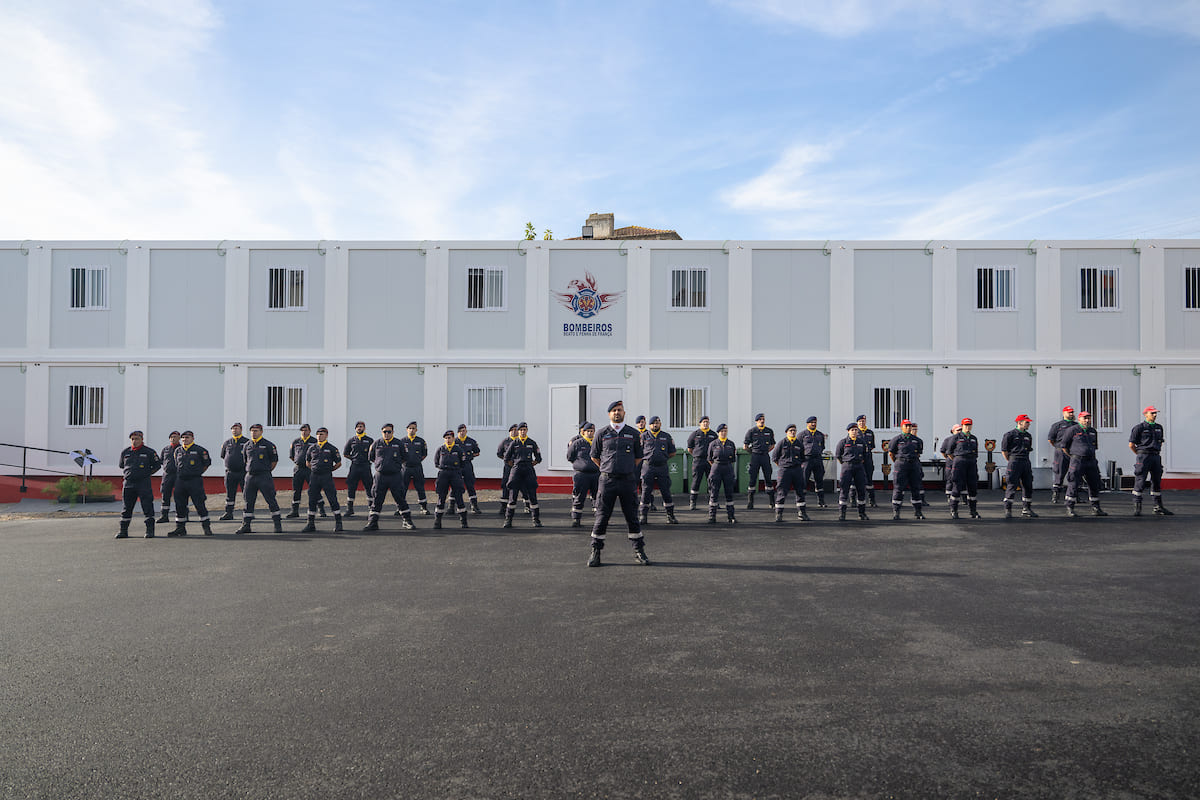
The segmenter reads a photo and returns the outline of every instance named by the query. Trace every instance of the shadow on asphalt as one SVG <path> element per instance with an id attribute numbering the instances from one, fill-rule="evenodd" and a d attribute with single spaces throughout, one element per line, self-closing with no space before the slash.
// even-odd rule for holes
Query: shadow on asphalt
<path id="1" fill-rule="evenodd" d="M 736 570 L 772 572 L 799 574 L 863 575 L 944 578 L 963 578 L 968 576 L 957 573 L 931 572 L 923 572 L 900 570 L 829 566 L 778 565 L 760 564 L 759 565 L 722 563 L 653 561 L 651 566 L 666 568 Z M 627 566 L 639 566 L 634 563 Z"/>

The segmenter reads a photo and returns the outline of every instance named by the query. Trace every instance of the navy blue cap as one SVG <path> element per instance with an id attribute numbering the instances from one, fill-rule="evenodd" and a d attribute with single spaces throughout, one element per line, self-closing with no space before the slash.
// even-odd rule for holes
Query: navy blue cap
<path id="1" fill-rule="evenodd" d="M 585 420 L 579 424 L 579 430 L 595 429 L 594 424 L 589 421 Z"/>
<path id="2" fill-rule="evenodd" d="M 636 418 L 635 422 L 642 422 L 646 421 L 646 419 L 645 415 L 640 415 Z"/>
<path id="3" fill-rule="evenodd" d="M 861 420 L 865 421 L 867 418 L 865 414 L 860 414 L 857 418 L 856 416 L 856 421 Z"/>
<path id="4" fill-rule="evenodd" d="M 623 406 L 623 400 L 615 400 L 608 405 L 607 410 L 609 412 L 613 411 L 617 406 Z"/>
<path id="5" fill-rule="evenodd" d="M 417 426 L 417 422 L 415 421 L 410 421 L 406 426 L 406 427 Z"/>
<path id="6" fill-rule="evenodd" d="M 144 438 L 144 433 L 140 430 L 135 430 L 130 432 L 129 437 L 130 439 L 134 436 L 140 436 Z"/>
<path id="7" fill-rule="evenodd" d="M 700 418 L 699 422 L 703 422 L 707 420 L 710 420 L 709 416 L 705 415 Z"/>
<path id="8" fill-rule="evenodd" d="M 458 431 L 462 431 L 467 430 L 467 427 L 465 423 L 459 425 L 457 429 Z"/>
<path id="9" fill-rule="evenodd" d="M 788 430 L 798 429 L 798 426 L 794 423 L 790 423 L 785 429 L 785 431 Z"/>
<path id="10" fill-rule="evenodd" d="M 509 429 L 509 433 L 517 430 L 519 426 L 516 424 L 512 424 Z"/>
<path id="11" fill-rule="evenodd" d="M 806 420 L 806 424 L 809 423 L 813 423 L 817 422 L 817 417 L 815 416 L 811 416 Z"/>
<path id="12" fill-rule="evenodd" d="M 655 415 L 650 418 L 649 423 L 650 424 L 652 424 L 656 422 L 660 422 L 661 424 L 661 419 L 659 416 Z"/>
<path id="13" fill-rule="evenodd" d="M 718 432 L 722 430 L 727 430 L 728 428 L 727 424 L 723 423 L 721 423 L 716 429 Z"/>
<path id="14" fill-rule="evenodd" d="M 857 429 L 857 424 L 855 423 L 850 423 L 849 425 L 848 423 L 846 430 L 848 431 Z"/>
<path id="15" fill-rule="evenodd" d="M 760 412 L 755 416 L 754 421 L 765 420 L 765 414 Z"/>
<path id="16" fill-rule="evenodd" d="M 528 429 L 528 425 L 526 422 L 522 421 L 517 426 L 518 430 L 524 428 L 524 429 Z"/>
<path id="17" fill-rule="evenodd" d="M 453 437 L 456 433 L 452 430 L 447 429 L 449 430 L 444 431 L 443 438 L 449 437 Z"/>

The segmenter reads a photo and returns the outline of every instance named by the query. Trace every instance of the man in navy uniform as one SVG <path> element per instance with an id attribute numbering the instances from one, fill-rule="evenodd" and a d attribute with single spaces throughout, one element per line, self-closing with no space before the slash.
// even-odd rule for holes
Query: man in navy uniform
<path id="1" fill-rule="evenodd" d="M 567 450 L 567 459 L 572 465 L 573 471 L 571 527 L 581 527 L 582 511 L 584 503 L 589 492 L 593 499 L 593 509 L 595 508 L 600 474 L 599 467 L 592 461 L 591 452 L 595 431 L 595 424 L 585 420 L 581 423 L 578 434 L 570 440 Z"/>
<path id="2" fill-rule="evenodd" d="M 343 450 L 343 455 L 349 466 L 346 482 L 347 494 L 347 504 L 345 516 L 348 520 L 354 516 L 354 505 L 357 489 L 361 486 L 367 498 L 367 506 L 370 506 L 373 479 L 369 454 L 370 448 L 374 440 L 365 434 L 365 422 L 359 420 L 355 425 L 355 434 L 347 442 Z"/>
<path id="3" fill-rule="evenodd" d="M 328 431 L 324 426 L 317 430 L 316 442 L 309 449 L 306 459 L 310 472 L 308 495 L 309 500 L 307 522 L 301 532 L 316 532 L 315 521 L 318 503 L 323 492 L 335 517 L 335 532 L 343 532 L 342 514 L 335 487 L 333 474 L 342 464 L 341 454 L 336 445 L 328 441 Z"/>
<path id="4" fill-rule="evenodd" d="M 592 459 L 600 470 L 597 511 L 591 536 L 591 553 L 587 567 L 601 567 L 600 553 L 604 546 L 608 524 L 618 498 L 628 529 L 628 535 L 633 545 L 635 561 L 643 566 L 650 563 L 644 549 L 644 539 L 638 519 L 637 475 L 643 458 L 642 440 L 636 429 L 624 424 L 624 409 L 622 401 L 616 400 L 608 406 L 609 424 L 598 431 L 592 446 Z"/>
<path id="5" fill-rule="evenodd" d="M 824 495 L 824 480 L 825 470 L 823 462 L 826 448 L 826 435 L 817 428 L 818 418 L 810 415 L 806 422 L 806 427 L 797 437 L 804 450 L 803 477 L 799 490 L 799 507 L 801 511 L 801 518 L 807 521 L 806 504 L 806 495 L 807 483 L 811 478 L 818 500 L 818 507 L 822 508 L 826 507 Z"/>
<path id="6" fill-rule="evenodd" d="M 205 536 L 213 535 L 206 505 L 206 494 L 204 489 L 203 474 L 211 464 L 211 457 L 207 449 L 195 443 L 193 431 L 185 430 L 181 435 L 181 445 L 175 452 L 177 470 L 174 497 L 176 509 L 176 527 L 168 536 L 187 536 L 186 527 L 189 499 L 195 507 Z"/>
<path id="7" fill-rule="evenodd" d="M 1000 449 L 1007 462 L 1005 505 L 1005 519 L 1011 519 L 1013 503 L 1018 485 L 1022 490 L 1022 516 L 1031 518 L 1039 516 L 1032 510 L 1031 504 L 1033 495 L 1033 477 L 1031 459 L 1034 444 L 1032 435 L 1029 431 L 1032 420 L 1028 415 L 1022 414 L 1015 418 L 1016 428 L 1005 433 L 1001 440 Z"/>
<path id="8" fill-rule="evenodd" d="M 516 438 L 509 441 L 505 454 L 505 461 L 512 467 L 509 476 L 509 500 L 505 515 L 504 528 L 511 528 L 516 506 L 518 493 L 522 494 L 531 511 L 533 527 L 542 528 L 537 497 L 537 480 L 535 468 L 542 460 L 540 449 L 535 441 L 528 437 L 528 424 L 522 421 L 518 426 Z"/>
<path id="9" fill-rule="evenodd" d="M 867 520 L 865 487 L 866 479 L 864 464 L 866 447 L 859 438 L 860 428 L 853 422 L 846 427 L 847 435 L 837 443 L 834 452 L 835 459 L 841 464 L 839 504 L 839 521 L 845 521 L 847 509 L 850 501 L 850 488 L 854 486 L 860 520 Z"/>
<path id="10" fill-rule="evenodd" d="M 375 467 L 375 478 L 371 494 L 371 504 L 367 527 L 363 527 L 364 532 L 379 531 L 378 521 L 385 498 L 390 490 L 402 517 L 402 527 L 408 531 L 414 528 L 405 495 L 405 488 L 403 484 L 404 448 L 400 440 L 393 437 L 394 429 L 393 423 L 385 423 L 381 429 L 382 436 L 373 442 L 369 452 L 369 456 Z"/>
<path id="11" fill-rule="evenodd" d="M 874 464 L 873 453 L 876 446 L 876 439 L 875 432 L 867 426 L 866 414 L 857 416 L 856 422 L 859 432 L 858 437 L 865 449 L 864 468 L 866 479 L 866 490 L 870 507 L 876 507 L 876 500 L 873 479 Z"/>
<path id="12" fill-rule="evenodd" d="M 497 448 L 496 455 L 503 463 L 500 490 L 500 502 L 499 515 L 504 516 L 507 512 L 509 497 L 509 490 L 508 486 L 511 472 L 511 464 L 505 459 L 505 454 L 511 442 L 517 438 L 518 425 L 512 424 L 508 432 L 508 438 L 501 440 Z"/>
<path id="13" fill-rule="evenodd" d="M 974 421 L 970 418 L 962 418 L 960 432 L 951 436 L 946 452 L 952 460 L 953 475 L 952 480 L 954 488 L 950 503 L 952 519 L 959 519 L 958 510 L 962 495 L 965 489 L 972 520 L 982 518 L 977 509 L 978 477 L 978 461 L 979 445 L 978 440 L 971 431 Z"/>
<path id="14" fill-rule="evenodd" d="M 403 483 L 405 495 L 411 485 L 415 488 L 422 515 L 428 516 L 430 513 L 428 509 L 423 468 L 423 461 L 428 455 L 428 449 L 425 440 L 417 435 L 418 425 L 413 421 L 406 426 L 407 436 L 400 440 L 405 452 L 405 464 L 403 472 Z"/>
<path id="15" fill-rule="evenodd" d="M 653 492 L 656 486 L 662 495 L 668 524 L 678 524 L 674 511 L 674 505 L 670 487 L 670 478 L 668 464 L 669 459 L 676 454 L 676 447 L 670 434 L 661 430 L 661 417 L 651 416 L 648 430 L 640 434 L 644 457 L 641 468 L 641 495 L 640 524 L 646 524 L 648 520 L 648 512 L 653 506 Z"/>
<path id="16" fill-rule="evenodd" d="M 892 500 L 893 520 L 899 520 L 905 489 L 909 491 L 915 519 L 923 519 L 922 506 L 924 502 L 923 485 L 923 473 L 920 461 L 924 445 L 923 441 L 912 432 L 913 424 L 910 420 L 906 419 L 901 422 L 901 433 L 888 442 L 888 450 L 893 456 L 893 495 Z"/>
<path id="17" fill-rule="evenodd" d="M 135 504 L 140 500 L 145 522 L 145 538 L 155 538 L 155 520 L 151 476 L 163 465 L 159 456 L 152 448 L 144 447 L 144 436 L 142 431 L 136 430 L 129 434 L 131 445 L 123 450 L 119 459 L 119 466 L 123 471 L 124 480 L 122 493 L 123 507 L 118 532 L 114 538 L 127 538 Z"/>
<path id="18" fill-rule="evenodd" d="M 804 466 L 805 460 L 804 445 L 797 436 L 797 426 L 791 423 L 786 429 L 784 438 L 777 442 L 770 457 L 779 469 L 779 473 L 776 483 L 776 492 L 773 502 L 776 523 L 782 522 L 784 505 L 788 492 L 794 488 L 797 496 L 797 517 L 808 522 L 808 516 L 802 502 L 804 495 Z"/>
<path id="19" fill-rule="evenodd" d="M 1060 439 L 1061 451 L 1070 459 L 1066 484 L 1066 501 L 1068 517 L 1078 517 L 1074 508 L 1081 483 L 1086 482 L 1088 489 L 1094 516 L 1107 516 L 1100 506 L 1101 479 L 1097 460 L 1098 432 L 1091 424 L 1091 413 L 1085 410 L 1079 413 L 1078 424 L 1065 430 Z"/>
<path id="20" fill-rule="evenodd" d="M 1061 439 L 1066 432 L 1076 426 L 1074 409 L 1069 405 L 1062 408 L 1062 419 L 1052 424 L 1047 434 L 1047 439 L 1053 453 L 1053 473 L 1052 496 L 1051 502 L 1056 505 L 1059 501 L 1071 459 L 1063 454 Z"/>
<path id="21" fill-rule="evenodd" d="M 294 463 L 292 480 L 293 492 L 292 510 L 286 517 L 291 519 L 300 517 L 299 508 L 303 490 L 310 480 L 310 470 L 307 464 L 307 456 L 309 448 L 316 442 L 315 437 L 310 436 L 311 428 L 306 422 L 300 427 L 301 436 L 293 440 L 290 450 L 289 457 Z M 324 502 L 319 503 L 319 512 L 321 517 L 325 517 Z"/>
<path id="22" fill-rule="evenodd" d="M 263 425 L 256 423 L 250 426 L 250 438 L 243 448 L 247 472 L 244 493 L 244 508 L 242 525 L 234 534 L 252 534 L 251 524 L 254 517 L 254 509 L 257 498 L 260 493 L 271 514 L 274 532 L 279 534 L 283 532 L 280 508 L 277 501 L 273 472 L 279 460 L 278 451 L 276 445 L 263 437 Z"/>
<path id="23" fill-rule="evenodd" d="M 758 477 L 761 473 L 772 511 L 775 505 L 774 486 L 772 479 L 771 454 L 776 442 L 773 430 L 766 426 L 765 414 L 760 413 L 755 416 L 755 426 L 749 429 L 744 438 L 744 449 L 750 453 L 748 477 L 748 497 L 746 510 L 754 510 L 754 498 L 758 484 Z"/>
<path id="24" fill-rule="evenodd" d="M 441 529 L 443 517 L 447 509 L 447 498 L 449 494 L 458 508 L 461 528 L 468 528 L 467 508 L 463 498 L 464 486 L 462 471 L 465 455 L 463 447 L 456 439 L 454 430 L 446 430 L 443 435 L 443 444 L 435 450 L 434 465 L 437 470 L 435 481 L 436 498 L 434 529 Z"/>
<path id="25" fill-rule="evenodd" d="M 473 461 L 482 453 L 477 441 L 468 435 L 467 425 L 463 423 L 458 426 L 456 440 L 463 452 L 463 462 L 461 471 L 466 496 L 470 503 L 472 514 L 481 514 L 476 491 L 476 477 L 473 467 Z"/>
<path id="26" fill-rule="evenodd" d="M 948 449 L 951 445 L 953 437 L 960 432 L 962 428 L 961 423 L 956 423 L 950 427 L 950 435 L 943 439 L 939 448 L 939 452 L 943 458 L 943 476 L 945 493 L 948 506 L 950 505 L 952 496 L 954 494 L 953 471 L 952 459 L 948 453 Z"/>
<path id="27" fill-rule="evenodd" d="M 644 415 L 639 415 L 635 420 L 635 425 L 639 436 L 643 436 L 647 430 L 647 417 Z M 639 496 L 639 509 L 642 500 L 640 500 L 643 487 L 639 479 L 637 488 Z M 658 511 L 651 496 L 648 507 L 650 511 Z M 646 519 L 642 518 L 642 523 L 646 524 Z"/>
<path id="28" fill-rule="evenodd" d="M 160 459 L 163 465 L 163 475 L 160 488 L 160 493 L 162 500 L 161 515 L 156 522 L 163 523 L 169 522 L 169 510 L 173 500 L 173 495 L 177 472 L 175 457 L 175 452 L 180 445 L 180 431 L 171 431 L 169 438 L 169 444 L 164 447 L 160 454 Z"/>
<path id="29" fill-rule="evenodd" d="M 736 523 L 733 500 L 736 484 L 737 449 L 733 442 L 727 439 L 728 426 L 723 422 L 717 429 L 717 438 L 709 444 L 708 459 L 710 469 L 708 477 L 709 493 L 709 511 L 708 524 L 715 524 L 720 490 L 724 488 L 727 521 L 731 524 Z"/>
<path id="30" fill-rule="evenodd" d="M 699 428 L 690 435 L 687 444 L 688 449 L 692 456 L 692 477 L 690 491 L 690 501 L 689 510 L 696 510 L 699 488 L 702 480 L 708 475 L 710 468 L 708 457 L 709 445 L 718 438 L 716 433 L 709 428 L 709 418 L 706 414 L 699 419 Z"/>
<path id="31" fill-rule="evenodd" d="M 1165 439 L 1164 427 L 1157 423 L 1158 410 L 1153 406 L 1147 406 L 1143 412 L 1144 419 L 1132 429 L 1129 441 L 1130 450 L 1136 454 L 1134 473 L 1135 478 L 1133 491 L 1135 516 L 1140 516 L 1142 511 L 1143 494 L 1148 478 L 1150 483 L 1149 493 L 1154 500 L 1154 514 L 1159 515 L 1174 515 L 1163 506 L 1161 481 L 1163 472 L 1161 452 Z"/>
<path id="32" fill-rule="evenodd" d="M 242 425 L 239 421 L 231 425 L 231 438 L 223 442 L 220 453 L 225 469 L 225 480 L 226 498 L 224 514 L 218 519 L 225 521 L 234 519 L 233 510 L 237 492 L 244 489 L 246 470 L 243 449 L 247 439 L 242 436 Z"/>

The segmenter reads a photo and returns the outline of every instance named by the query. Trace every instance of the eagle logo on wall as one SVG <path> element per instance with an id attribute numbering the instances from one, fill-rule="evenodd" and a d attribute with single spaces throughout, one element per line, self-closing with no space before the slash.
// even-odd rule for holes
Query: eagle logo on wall
<path id="1" fill-rule="evenodd" d="M 601 293 L 596 290 L 596 278 L 589 272 L 585 271 L 584 280 L 572 279 L 567 286 L 568 292 L 550 292 L 554 297 L 564 306 L 583 319 L 587 319 L 610 307 L 623 296 L 624 292 Z"/>

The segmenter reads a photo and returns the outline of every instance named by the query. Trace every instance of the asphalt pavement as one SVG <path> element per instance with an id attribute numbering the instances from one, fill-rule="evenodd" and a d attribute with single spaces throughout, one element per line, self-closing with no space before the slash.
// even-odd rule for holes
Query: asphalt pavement
<path id="1" fill-rule="evenodd" d="M 0 521 L 0 796 L 7 798 L 793 798 L 1200 798 L 1200 493 L 1168 493 L 1173 517 L 1132 516 L 1129 495 L 1104 495 L 1111 517 L 1066 519 L 1062 507 L 1038 503 L 1039 519 L 1003 521 L 997 493 L 983 493 L 983 520 L 951 521 L 939 501 L 924 521 L 891 522 L 889 508 L 871 509 L 871 521 L 836 523 L 836 509 L 814 510 L 811 524 L 738 508 L 738 525 L 706 525 L 704 513 L 681 511 L 678 527 L 653 514 L 645 536 L 652 566 L 635 565 L 618 513 L 600 569 L 587 569 L 588 531 L 569 528 L 568 499 L 544 498 L 542 530 L 521 513 L 507 532 L 490 502 L 464 532 L 452 516 L 440 532 L 422 515 L 408 533 L 389 515 L 379 533 L 363 533 L 361 515 L 336 535 L 328 518 L 311 535 L 289 520 L 284 534 L 232 535 L 238 523 L 216 523 L 214 537 L 159 538 L 115 540 L 116 518 L 36 514 Z"/>

